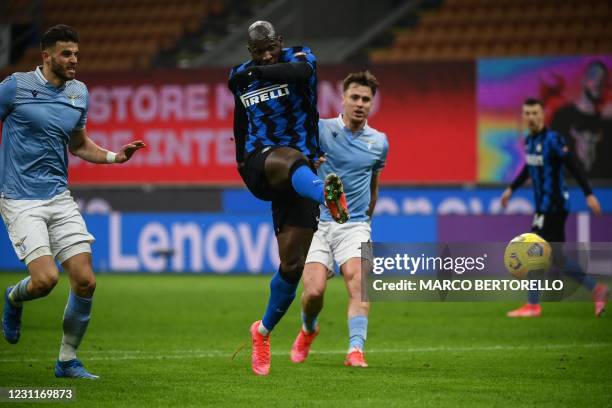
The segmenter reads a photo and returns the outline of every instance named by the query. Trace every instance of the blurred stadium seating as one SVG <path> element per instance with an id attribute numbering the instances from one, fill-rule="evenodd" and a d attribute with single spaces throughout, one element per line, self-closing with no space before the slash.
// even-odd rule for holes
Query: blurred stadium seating
<path id="1" fill-rule="evenodd" d="M 252 0 L 243 2 L 226 0 L 92 0 L 77 2 L 62 0 L 11 0 L 4 4 L 5 10 L 3 20 L 14 26 L 28 28 L 31 35 L 22 36 L 23 44 L 18 51 L 18 60 L 1 71 L 8 72 L 28 70 L 39 61 L 39 51 L 36 39 L 43 29 L 61 21 L 78 29 L 84 43 L 96 45 L 83 48 L 80 72 L 125 70 L 152 67 L 173 67 L 198 57 L 225 37 L 232 29 L 272 2 L 268 0 Z M 374 41 L 374 46 L 364 47 L 371 62 L 431 61 L 436 60 L 467 60 L 480 57 L 600 54 L 612 51 L 612 6 L 610 2 L 599 0 L 540 0 L 536 2 L 525 0 L 429 0 L 410 10 L 413 18 L 403 18 L 386 33 L 383 43 Z"/>
<path id="2" fill-rule="evenodd" d="M 19 60 L 2 70 L 6 72 L 25 71 L 39 63 L 40 55 L 37 39 L 41 31 L 59 22 L 74 26 L 79 31 L 82 42 L 89 45 L 81 50 L 82 59 L 79 65 L 79 72 L 128 70 L 147 68 L 158 53 L 176 48 L 179 39 L 202 32 L 203 26 L 212 21 L 227 18 L 227 2 L 222 0 L 91 0 L 79 2 L 60 0 L 13 0 L 4 5 L 7 9 L 4 19 L 10 24 L 30 28 L 24 33 Z"/>
<path id="3" fill-rule="evenodd" d="M 612 52 L 612 6 L 610 2 L 598 0 L 570 0 L 561 2 L 553 0 L 532 1 L 528 0 L 446 0 L 439 7 L 419 12 L 418 24 L 413 27 L 399 27 L 394 30 L 392 44 L 388 47 L 373 50 L 370 54 L 371 62 L 390 62 L 469 59 L 480 57 L 594 54 Z"/>

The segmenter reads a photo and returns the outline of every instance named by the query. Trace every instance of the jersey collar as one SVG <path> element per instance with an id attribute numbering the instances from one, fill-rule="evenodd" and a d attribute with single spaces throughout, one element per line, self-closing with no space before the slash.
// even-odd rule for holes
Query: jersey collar
<path id="1" fill-rule="evenodd" d="M 67 83 L 67 82 L 62 85 L 63 86 L 57 87 L 56 87 L 47 80 L 44 76 L 42 72 L 42 66 L 37 66 L 34 72 L 37 79 L 42 85 L 51 87 L 55 89 L 61 90 L 65 88 Z"/>
<path id="2" fill-rule="evenodd" d="M 343 121 L 342 117 L 342 113 L 340 113 L 336 119 L 339 126 L 344 129 L 351 132 L 351 133 L 360 134 L 365 133 L 369 128 L 367 120 L 366 121 L 363 128 L 355 132 L 353 132 L 345 126 L 345 124 Z"/>
<path id="3" fill-rule="evenodd" d="M 536 138 L 544 135 L 547 134 L 548 130 L 549 129 L 545 126 L 544 126 L 541 131 L 538 132 L 533 134 L 529 132 L 528 131 L 527 136 L 534 138 Z"/>
<path id="4" fill-rule="evenodd" d="M 49 85 L 51 84 L 47 81 L 42 72 L 42 66 L 37 66 L 35 70 L 35 74 L 39 82 L 43 85 Z"/>

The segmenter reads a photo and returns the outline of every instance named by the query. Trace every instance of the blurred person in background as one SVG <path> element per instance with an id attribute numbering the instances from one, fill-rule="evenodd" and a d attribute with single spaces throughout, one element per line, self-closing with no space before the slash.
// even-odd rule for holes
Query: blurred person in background
<path id="1" fill-rule="evenodd" d="M 587 65 L 582 79 L 581 92 L 576 100 L 557 109 L 553 115 L 550 128 L 558 132 L 565 137 L 570 149 L 575 153 L 589 178 L 612 180 L 612 161 L 608 158 L 612 148 L 612 103 L 606 109 L 606 89 L 608 85 L 609 76 L 608 69 L 602 61 L 594 60 Z"/>
<path id="2" fill-rule="evenodd" d="M 609 289 L 606 284 L 597 283 L 592 277 L 587 275 L 575 261 L 567 259 L 554 244 L 565 242 L 565 225 L 569 210 L 568 200 L 569 196 L 563 174 L 563 167 L 569 170 L 580 186 L 586 198 L 587 207 L 596 215 L 601 215 L 601 208 L 598 199 L 593 193 L 585 174 L 566 144 L 563 136 L 545 126 L 543 101 L 530 97 L 523 103 L 522 110 L 523 119 L 528 130 L 528 134 L 525 140 L 526 159 L 523 168 L 511 184 L 503 193 L 501 200 L 502 207 L 506 208 L 512 193 L 530 178 L 533 184 L 536 212 L 533 221 L 531 231 L 553 244 L 554 265 L 580 283 L 592 292 L 595 306 L 595 314 L 598 318 L 604 311 L 609 295 Z M 537 317 L 541 315 L 540 295 L 538 291 L 528 291 L 528 303 L 517 309 L 508 312 L 507 317 Z"/>

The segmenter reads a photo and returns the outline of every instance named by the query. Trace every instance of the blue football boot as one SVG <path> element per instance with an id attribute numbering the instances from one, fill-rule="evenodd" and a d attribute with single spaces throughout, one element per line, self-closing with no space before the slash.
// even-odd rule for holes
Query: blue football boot
<path id="1" fill-rule="evenodd" d="M 55 367 L 55 376 L 59 378 L 76 378 L 93 379 L 91 380 L 99 379 L 99 376 L 89 373 L 84 367 L 82 363 L 79 359 L 74 359 L 66 361 L 57 361 Z"/>
<path id="2" fill-rule="evenodd" d="M 13 287 L 11 286 L 6 289 L 4 299 L 4 305 L 2 321 L 2 328 L 5 339 L 12 344 L 16 344 L 20 337 L 21 318 L 23 309 L 23 307 L 17 307 L 13 305 L 9 298 L 9 295 Z"/>

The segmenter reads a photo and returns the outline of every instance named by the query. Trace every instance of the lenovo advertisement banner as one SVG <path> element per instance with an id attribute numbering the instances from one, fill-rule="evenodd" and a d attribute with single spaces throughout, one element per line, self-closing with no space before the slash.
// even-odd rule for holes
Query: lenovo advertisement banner
<path id="1" fill-rule="evenodd" d="M 108 215 L 88 215 L 84 217 L 89 231 L 95 236 L 96 241 L 93 245 L 93 257 L 94 269 L 98 272 L 179 272 L 224 274 L 229 273 L 272 273 L 277 270 L 279 262 L 276 240 L 270 217 L 266 215 L 239 216 L 192 213 L 113 213 Z M 373 240 L 384 241 L 434 242 L 436 238 L 436 221 L 434 217 L 380 217 L 374 224 Z M 0 270 L 20 270 L 25 267 L 17 259 L 5 229 L 0 226 Z"/>
<path id="2" fill-rule="evenodd" d="M 275 235 L 268 215 L 219 215 L 192 213 L 114 213 L 107 215 L 86 215 L 85 220 L 89 230 L 96 238 L 93 248 L 94 269 L 98 272 L 203 273 L 227 274 L 236 273 L 268 274 L 276 271 L 279 262 Z M 374 219 L 372 226 L 374 242 L 416 243 L 421 242 L 506 242 L 516 235 L 529 231 L 532 217 L 527 215 L 505 216 L 489 216 L 485 215 L 463 216 L 448 215 L 444 216 L 381 216 Z M 569 216 L 566 228 L 568 241 L 591 242 L 612 242 L 612 216 L 593 217 L 586 213 Z M 23 264 L 18 261 L 5 229 L 1 228 L 0 236 L 0 271 L 25 269 Z"/>

